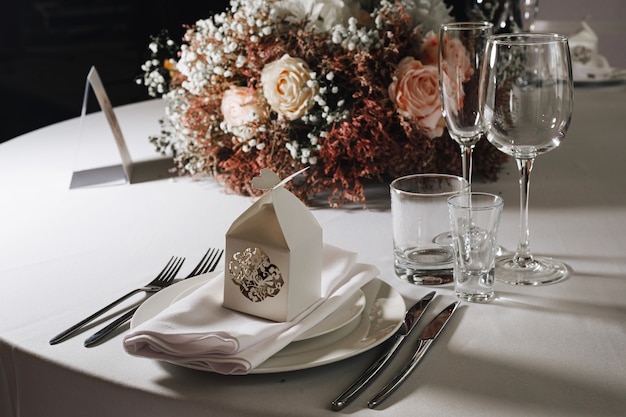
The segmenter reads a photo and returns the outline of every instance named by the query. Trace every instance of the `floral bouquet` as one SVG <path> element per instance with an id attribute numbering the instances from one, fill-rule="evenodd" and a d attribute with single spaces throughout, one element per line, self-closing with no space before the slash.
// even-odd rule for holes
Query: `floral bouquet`
<path id="1" fill-rule="evenodd" d="M 167 104 L 161 134 L 150 139 L 161 153 L 173 155 L 175 167 L 180 174 L 196 176 L 211 175 L 237 194 L 258 195 L 250 181 L 265 167 L 284 177 L 304 168 L 309 168 L 289 184 L 290 190 L 305 201 L 319 192 L 329 192 L 329 202 L 333 207 L 349 201 L 365 203 L 365 183 L 372 181 L 385 181 L 401 175 L 422 172 L 462 172 L 459 147 L 447 134 L 440 107 L 438 83 L 438 31 L 440 23 L 452 20 L 443 0 L 385 0 L 374 2 L 354 0 L 231 0 L 230 9 L 188 27 L 180 46 L 165 35 L 154 38 L 150 46 L 153 57 L 143 65 L 144 74 L 140 81 L 153 96 L 163 96 Z M 506 156 L 481 140 L 475 152 L 475 174 L 493 181 Z"/>

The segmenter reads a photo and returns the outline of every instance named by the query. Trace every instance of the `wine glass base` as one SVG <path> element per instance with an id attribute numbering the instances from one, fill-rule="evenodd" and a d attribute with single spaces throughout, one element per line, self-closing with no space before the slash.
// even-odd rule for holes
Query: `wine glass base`
<path id="1" fill-rule="evenodd" d="M 514 285 L 526 285 L 530 286 L 537 285 L 553 284 L 565 279 L 569 276 L 569 271 L 565 264 L 551 258 L 543 257 L 534 257 L 533 262 L 525 265 L 521 265 L 514 261 L 512 256 L 497 258 L 495 268 L 495 280 Z"/>

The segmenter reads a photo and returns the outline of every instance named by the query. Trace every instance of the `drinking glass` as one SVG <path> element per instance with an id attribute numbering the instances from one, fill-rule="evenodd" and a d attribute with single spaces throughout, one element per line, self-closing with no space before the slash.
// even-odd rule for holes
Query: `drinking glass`
<path id="1" fill-rule="evenodd" d="M 502 197 L 487 193 L 470 192 L 455 195 L 448 198 L 447 202 L 449 210 L 451 232 L 453 237 L 455 293 L 459 299 L 472 302 L 490 302 L 494 297 L 495 260 L 497 249 L 497 237 L 501 214 L 504 202 Z"/>
<path id="2" fill-rule="evenodd" d="M 441 25 L 439 35 L 439 89 L 443 115 L 451 138 L 460 145 L 462 164 L 462 177 L 468 181 L 471 188 L 472 164 L 472 156 L 473 150 L 478 141 L 482 138 L 483 130 L 479 108 L 478 91 L 484 53 L 487 37 L 493 33 L 493 24 L 488 22 L 455 22 Z"/>
<path id="3" fill-rule="evenodd" d="M 445 174 L 428 173 L 408 175 L 395 179 L 390 185 L 393 240 L 394 260 L 394 269 L 398 277 L 418 285 L 434 285 L 447 283 L 453 281 L 453 268 L 454 258 L 446 198 L 459 193 L 469 192 L 467 181 L 461 177 Z M 449 235 L 449 241 L 439 242 L 436 237 L 444 234 Z"/>
<path id="4" fill-rule="evenodd" d="M 488 39 L 480 85 L 480 103 L 485 132 L 488 141 L 501 151 L 515 158 L 520 174 L 520 235 L 516 253 L 511 257 L 500 257 L 496 262 L 496 279 L 510 284 L 527 285 L 537 285 L 557 282 L 567 277 L 568 269 L 562 262 L 546 257 L 533 256 L 530 249 L 530 239 L 528 219 L 528 204 L 530 175 L 536 157 L 559 146 L 564 138 L 570 124 L 573 106 L 573 89 L 571 63 L 567 38 L 557 34 L 522 33 L 494 35 Z"/>

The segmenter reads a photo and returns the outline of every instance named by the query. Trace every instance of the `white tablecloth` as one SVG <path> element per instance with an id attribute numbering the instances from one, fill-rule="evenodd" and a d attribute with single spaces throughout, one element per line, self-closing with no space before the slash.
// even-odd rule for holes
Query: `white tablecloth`
<path id="1" fill-rule="evenodd" d="M 47 344 L 52 336 L 128 290 L 148 281 L 172 254 L 188 257 L 182 273 L 188 272 L 208 247 L 224 247 L 224 233 L 233 220 L 253 202 L 251 198 L 227 194 L 215 182 L 177 178 L 127 185 L 68 190 L 72 171 L 79 165 L 116 163 L 116 151 L 101 113 L 88 116 L 81 140 L 78 118 L 43 128 L 0 145 L 0 244 L 0 416 L 267 416 L 331 416 L 330 401 L 373 361 L 376 350 L 333 364 L 306 370 L 263 375 L 225 376 L 185 369 L 125 354 L 121 345 L 122 331 L 105 344 L 89 349 L 82 347 L 85 337 L 112 317 L 107 315 L 89 330 L 57 346 Z M 372 387 L 339 414 L 362 416 L 611 416 L 626 415 L 626 95 L 624 85 L 576 90 L 574 121 L 561 148 L 538 158 L 532 177 L 530 222 L 532 251 L 562 259 L 574 270 L 569 280 L 553 285 L 523 288 L 496 283 L 497 299 L 488 305 L 464 304 L 412 376 L 379 410 L 370 410 L 364 405 L 411 353 L 412 341 Z M 324 228 L 324 242 L 357 252 L 361 261 L 378 265 L 383 278 L 411 302 L 432 289 L 409 284 L 393 276 L 388 190 L 385 185 L 371 189 L 368 210 L 359 206 L 330 209 L 322 205 L 311 209 Z M 154 155 L 147 136 L 158 132 L 163 106 L 158 100 L 117 108 L 117 114 L 134 159 Z M 503 194 L 505 203 L 499 242 L 507 249 L 515 249 L 518 231 L 518 187 L 515 163 L 510 160 L 496 183 L 475 183 L 475 188 Z M 436 287 L 438 296 L 424 318 L 428 319 L 454 299 L 451 285 Z"/>

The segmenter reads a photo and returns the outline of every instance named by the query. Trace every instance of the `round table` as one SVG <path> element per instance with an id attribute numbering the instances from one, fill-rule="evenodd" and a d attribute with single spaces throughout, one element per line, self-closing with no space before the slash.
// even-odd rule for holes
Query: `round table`
<path id="1" fill-rule="evenodd" d="M 355 402 L 336 414 L 329 403 L 376 358 L 377 349 L 322 367 L 274 374 L 227 376 L 192 370 L 126 354 L 121 343 L 126 327 L 104 344 L 91 348 L 83 347 L 84 338 L 113 318 L 107 314 L 79 335 L 52 347 L 49 338 L 127 291 L 148 281 L 173 254 L 188 258 L 181 275 L 188 273 L 208 247 L 224 247 L 225 232 L 233 220 L 254 202 L 252 198 L 229 194 L 215 181 L 178 177 L 128 184 L 69 189 L 73 171 L 86 166 L 99 167 L 120 161 L 102 113 L 88 114 L 82 126 L 78 118 L 39 129 L 0 145 L 0 187 L 3 197 L 0 220 L 0 416 L 44 416 L 320 416 L 342 414 L 358 416 L 403 415 L 438 416 L 617 416 L 626 413 L 626 163 L 626 88 L 622 85 L 576 90 L 573 123 L 561 147 L 537 159 L 532 178 L 530 201 L 531 244 L 534 253 L 558 257 L 572 269 L 571 277 L 555 285 L 521 288 L 496 282 L 497 299 L 486 305 L 464 303 L 408 381 L 378 410 L 367 409 L 366 402 L 404 364 L 414 347 L 414 339 L 405 345 L 385 372 Z M 453 286 L 422 287 L 395 278 L 392 266 L 390 214 L 387 184 L 368 188 L 368 206 L 327 207 L 323 198 L 310 209 L 323 227 L 324 242 L 357 252 L 360 261 L 377 265 L 383 278 L 404 296 L 407 304 L 434 289 L 438 292 L 423 321 L 454 300 Z M 147 137 L 159 131 L 158 120 L 164 108 L 162 101 L 155 100 L 115 108 L 132 156 L 138 160 L 157 157 Z M 497 182 L 476 182 L 473 188 L 501 194 L 505 200 L 499 243 L 507 250 L 516 249 L 519 211 L 517 170 L 512 160 L 505 165 Z"/>

